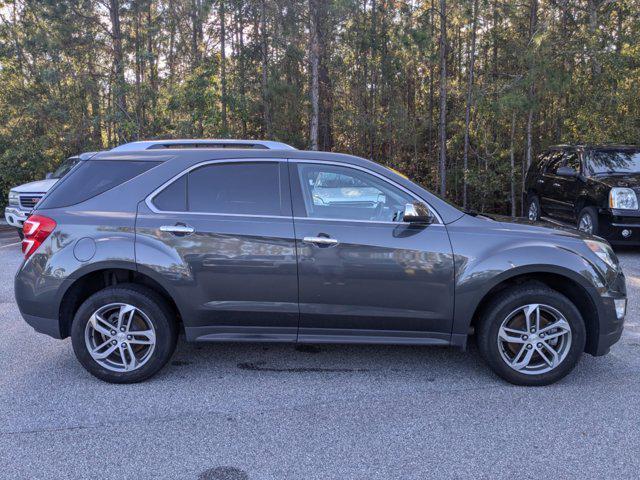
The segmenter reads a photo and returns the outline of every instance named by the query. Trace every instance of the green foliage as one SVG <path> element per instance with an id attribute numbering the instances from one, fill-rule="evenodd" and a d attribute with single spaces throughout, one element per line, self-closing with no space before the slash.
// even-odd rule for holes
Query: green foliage
<path id="1" fill-rule="evenodd" d="M 310 3 L 319 5 L 319 116 L 324 148 L 361 155 L 396 168 L 432 188 L 438 183 L 439 2 L 428 0 L 276 0 L 15 0 L 0 2 L 0 204 L 4 204 L 9 187 L 42 177 L 68 155 L 90 150 L 105 149 L 126 140 L 160 137 L 226 137 L 271 138 L 308 148 L 311 122 Z M 640 7 L 638 0 L 557 2 L 549 0 L 519 2 L 479 0 L 476 50 L 470 108 L 468 171 L 463 171 L 465 115 L 471 49 L 473 0 L 447 3 L 447 197 L 461 203 L 463 178 L 468 178 L 469 208 L 506 213 L 510 211 L 510 183 L 515 182 L 517 203 L 526 160 L 528 119 L 531 112 L 532 151 L 534 155 L 549 144 L 569 142 L 637 142 L 640 125 Z M 124 82 L 118 82 L 116 44 L 121 44 Z M 225 14 L 224 57 L 221 48 L 221 11 Z M 512 142 L 516 164 L 513 173 L 510 164 Z M 114 14 L 121 20 L 119 33 L 112 22 Z M 515 114 L 516 124 L 512 139 L 511 122 Z"/>

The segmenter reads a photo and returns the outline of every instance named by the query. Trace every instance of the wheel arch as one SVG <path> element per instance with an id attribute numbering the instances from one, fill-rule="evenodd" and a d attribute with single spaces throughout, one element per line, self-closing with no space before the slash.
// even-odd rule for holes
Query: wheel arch
<path id="1" fill-rule="evenodd" d="M 468 319 L 467 333 L 475 329 L 476 323 L 482 312 L 489 304 L 495 294 L 508 288 L 513 288 L 530 282 L 542 284 L 564 295 L 575 304 L 582 316 L 587 334 L 585 351 L 589 353 L 596 353 L 599 335 L 599 327 L 598 310 L 593 298 L 594 294 L 589 286 L 571 271 L 564 271 L 555 267 L 554 269 L 513 272 L 507 275 L 502 275 L 487 285 L 486 290 L 480 295 L 471 315 Z"/>
<path id="2" fill-rule="evenodd" d="M 75 313 L 80 306 L 89 296 L 106 287 L 124 283 L 132 283 L 145 286 L 153 290 L 164 298 L 176 316 L 177 321 L 181 321 L 181 311 L 166 287 L 157 279 L 146 273 L 139 272 L 135 266 L 126 262 L 122 263 L 101 262 L 78 272 L 73 279 L 69 279 L 63 289 L 58 310 L 59 316 L 61 339 L 70 336 L 71 326 Z"/>

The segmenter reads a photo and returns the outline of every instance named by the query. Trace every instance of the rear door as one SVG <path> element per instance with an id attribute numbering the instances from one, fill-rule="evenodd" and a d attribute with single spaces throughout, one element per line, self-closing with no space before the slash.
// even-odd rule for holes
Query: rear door
<path id="1" fill-rule="evenodd" d="M 139 206 L 136 231 L 136 259 L 141 268 L 149 268 L 164 276 L 185 312 L 183 320 L 189 340 L 208 340 L 295 341 L 298 327 L 298 294 L 296 258 L 287 164 L 285 160 L 271 159 L 244 160 L 205 162 L 174 179 Z"/>
<path id="2" fill-rule="evenodd" d="M 453 256 L 446 228 L 439 220 L 430 225 L 416 227 L 401 222 L 405 205 L 418 200 L 412 193 L 373 172 L 350 165 L 290 160 L 290 165 L 299 277 L 300 323 L 298 341 L 367 342 L 445 343 L 449 341 L 453 311 Z"/>

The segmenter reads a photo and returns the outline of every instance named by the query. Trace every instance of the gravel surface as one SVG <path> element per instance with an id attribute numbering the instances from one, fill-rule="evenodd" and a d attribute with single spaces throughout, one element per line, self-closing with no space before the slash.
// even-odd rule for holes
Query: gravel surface
<path id="1" fill-rule="evenodd" d="M 4 329 L 0 341 L 0 478 L 22 479 L 83 478 L 255 479 L 534 478 L 637 478 L 640 467 L 640 331 L 638 292 L 640 285 L 640 252 L 620 252 L 630 292 L 629 316 L 623 338 L 606 357 L 594 358 L 586 354 L 574 372 L 561 383 L 545 388 L 514 388 L 493 376 L 482 363 L 475 348 L 465 351 L 424 347 L 251 345 L 243 344 L 187 344 L 181 340 L 171 363 L 157 376 L 143 384 L 118 386 L 102 383 L 85 372 L 75 360 L 69 340 L 59 341 L 35 333 L 20 317 L 13 298 L 13 275 L 20 263 L 19 245 L 0 246 L 0 322 Z"/>

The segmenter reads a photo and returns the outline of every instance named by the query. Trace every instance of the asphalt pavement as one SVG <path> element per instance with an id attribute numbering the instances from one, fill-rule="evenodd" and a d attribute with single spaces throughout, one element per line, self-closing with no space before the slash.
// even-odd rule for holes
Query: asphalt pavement
<path id="1" fill-rule="evenodd" d="M 21 260 L 19 246 L 9 242 L 0 245 L 0 377 L 0 478 L 17 479 L 112 478 L 225 479 L 279 479 L 570 478 L 637 478 L 640 471 L 640 327 L 638 292 L 640 288 L 640 250 L 620 252 L 630 294 L 629 314 L 623 338 L 606 357 L 594 358 L 586 354 L 574 372 L 560 383 L 544 388 L 514 387 L 495 377 L 482 363 L 475 347 L 466 352 L 445 348 L 394 346 L 314 346 L 226 344 L 188 344 L 181 340 L 171 363 L 153 379 L 137 385 L 109 385 L 93 378 L 75 361 L 69 340 L 58 341 L 34 332 L 20 317 L 13 296 L 13 276 Z"/>

